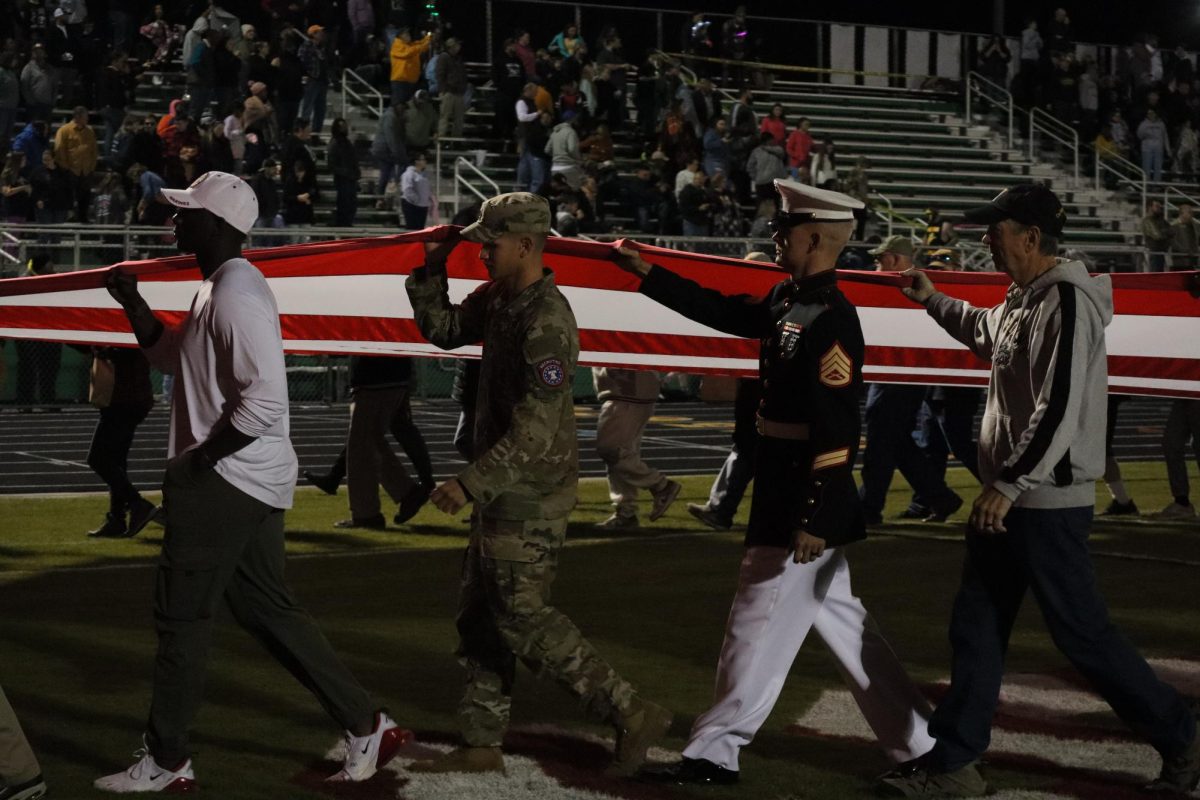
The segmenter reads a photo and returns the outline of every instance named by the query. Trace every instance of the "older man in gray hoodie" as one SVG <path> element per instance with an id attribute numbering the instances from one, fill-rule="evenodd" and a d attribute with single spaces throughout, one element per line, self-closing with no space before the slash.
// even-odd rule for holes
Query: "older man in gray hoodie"
<path id="1" fill-rule="evenodd" d="M 897 797 L 980 796 L 989 790 L 975 765 L 988 747 L 1010 632 L 1026 590 L 1031 588 L 1055 643 L 1129 727 L 1163 756 L 1162 772 L 1148 790 L 1189 792 L 1200 782 L 1200 750 L 1193 711 L 1175 690 L 1161 681 L 1110 620 L 1098 586 L 1087 543 L 1095 500 L 1095 480 L 1103 474 L 1105 462 L 1107 363 L 1104 329 L 1113 317 L 1112 286 L 1107 276 L 1091 277 L 1081 262 L 1055 258 L 1066 214 L 1053 192 L 1041 185 L 1023 184 L 1004 191 L 988 205 L 966 212 L 966 221 L 989 225 L 983 241 L 989 245 L 996 267 L 1014 280 L 1002 305 L 980 309 L 938 292 L 924 272 L 909 270 L 912 287 L 902 290 L 957 340 L 992 365 L 979 445 L 979 467 L 984 490 L 974 504 L 968 528 L 966 561 L 950 625 L 953 659 L 951 687 L 928 724 L 937 743 L 928 754 L 882 777 L 880 788 Z"/>

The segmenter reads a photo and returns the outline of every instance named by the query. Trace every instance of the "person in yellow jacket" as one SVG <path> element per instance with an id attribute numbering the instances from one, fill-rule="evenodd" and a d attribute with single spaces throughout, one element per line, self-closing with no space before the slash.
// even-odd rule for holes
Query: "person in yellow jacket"
<path id="1" fill-rule="evenodd" d="M 59 167 L 70 173 L 76 207 L 76 221 L 86 225 L 90 196 L 90 179 L 96 168 L 98 157 L 98 150 L 95 134 L 88 122 L 88 109 L 83 106 L 74 107 L 72 120 L 61 127 L 55 135 L 54 146 L 54 157 Z"/>
<path id="2" fill-rule="evenodd" d="M 411 98 L 416 91 L 421 72 L 421 56 L 430 49 L 433 39 L 433 33 L 427 33 L 421 40 L 413 41 L 410 28 L 401 28 L 393 42 L 390 50 L 392 106 L 397 107 Z"/>

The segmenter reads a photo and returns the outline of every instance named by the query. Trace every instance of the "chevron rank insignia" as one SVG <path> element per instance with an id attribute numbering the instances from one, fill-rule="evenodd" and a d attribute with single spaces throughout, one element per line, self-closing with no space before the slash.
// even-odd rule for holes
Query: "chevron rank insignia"
<path id="1" fill-rule="evenodd" d="M 838 341 L 821 356 L 819 363 L 819 379 L 823 385 L 833 388 L 843 388 L 851 383 L 853 372 L 853 362 Z"/>

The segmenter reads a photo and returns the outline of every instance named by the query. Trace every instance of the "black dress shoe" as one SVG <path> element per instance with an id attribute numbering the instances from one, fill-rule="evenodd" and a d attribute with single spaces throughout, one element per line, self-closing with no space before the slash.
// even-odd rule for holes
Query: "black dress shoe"
<path id="1" fill-rule="evenodd" d="M 334 527 L 342 529 L 363 528 L 375 530 L 384 530 L 387 526 L 384 515 L 380 514 L 373 517 L 365 518 L 353 518 L 338 521 L 334 523 Z"/>
<path id="2" fill-rule="evenodd" d="M 395 524 L 400 525 L 407 523 L 428 501 L 432 488 L 422 484 L 416 484 L 400 501 L 398 508 L 393 520 Z"/>
<path id="3" fill-rule="evenodd" d="M 139 498 L 131 505 L 128 528 L 123 537 L 129 538 L 135 536 L 151 521 L 158 515 L 159 507 L 144 498 Z"/>
<path id="4" fill-rule="evenodd" d="M 106 516 L 105 522 L 97 529 L 87 532 L 88 538 L 123 538 L 127 536 L 127 526 L 124 514 L 116 514 L 109 512 Z"/>
<path id="5" fill-rule="evenodd" d="M 679 763 L 665 767 L 643 770 L 638 776 L 644 780 L 659 783 L 671 783 L 681 785 L 733 785 L 739 782 L 739 771 L 727 769 L 705 759 L 692 759 L 684 757 Z"/>
<path id="6" fill-rule="evenodd" d="M 952 498 L 937 508 L 928 516 L 924 520 L 924 522 L 931 523 L 943 523 L 963 506 L 963 499 L 955 493 Z"/>
<path id="7" fill-rule="evenodd" d="M 305 479 L 325 493 L 329 495 L 336 495 L 340 481 L 335 481 L 326 475 L 320 475 L 308 470 L 302 471 Z"/>
<path id="8" fill-rule="evenodd" d="M 47 788 L 42 775 L 39 774 L 33 778 L 20 784 L 11 784 L 0 788 L 0 800 L 36 800 L 46 794 Z"/>

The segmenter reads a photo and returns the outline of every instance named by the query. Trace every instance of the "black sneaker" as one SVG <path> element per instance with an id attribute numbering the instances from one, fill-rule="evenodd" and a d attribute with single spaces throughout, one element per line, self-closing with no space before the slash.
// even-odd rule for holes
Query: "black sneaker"
<path id="1" fill-rule="evenodd" d="M 393 520 L 395 524 L 400 525 L 407 523 L 428 502 L 431 490 L 428 486 L 421 484 L 416 484 L 401 500 Z"/>
<path id="2" fill-rule="evenodd" d="M 638 774 L 639 778 L 648 782 L 684 785 L 730 785 L 737 784 L 739 780 L 739 771 L 725 768 L 705 759 L 693 759 L 684 757 L 681 761 L 669 766 L 643 770 Z"/>
<path id="3" fill-rule="evenodd" d="M 899 515 L 899 519 L 906 520 L 924 520 L 934 512 L 931 508 L 918 504 L 911 504 Z"/>
<path id="4" fill-rule="evenodd" d="M 127 526 L 124 514 L 115 514 L 110 512 L 106 514 L 105 522 L 97 529 L 87 532 L 87 536 L 91 538 L 122 538 L 127 536 Z"/>
<path id="5" fill-rule="evenodd" d="M 1128 503 L 1120 503 L 1114 498 L 1100 516 L 1136 516 L 1140 514 L 1139 510 L 1132 498 Z"/>
<path id="6" fill-rule="evenodd" d="M 328 495 L 336 495 L 340 481 L 336 481 L 327 475 L 320 475 L 306 469 L 303 473 L 304 478 L 312 484 Z"/>

